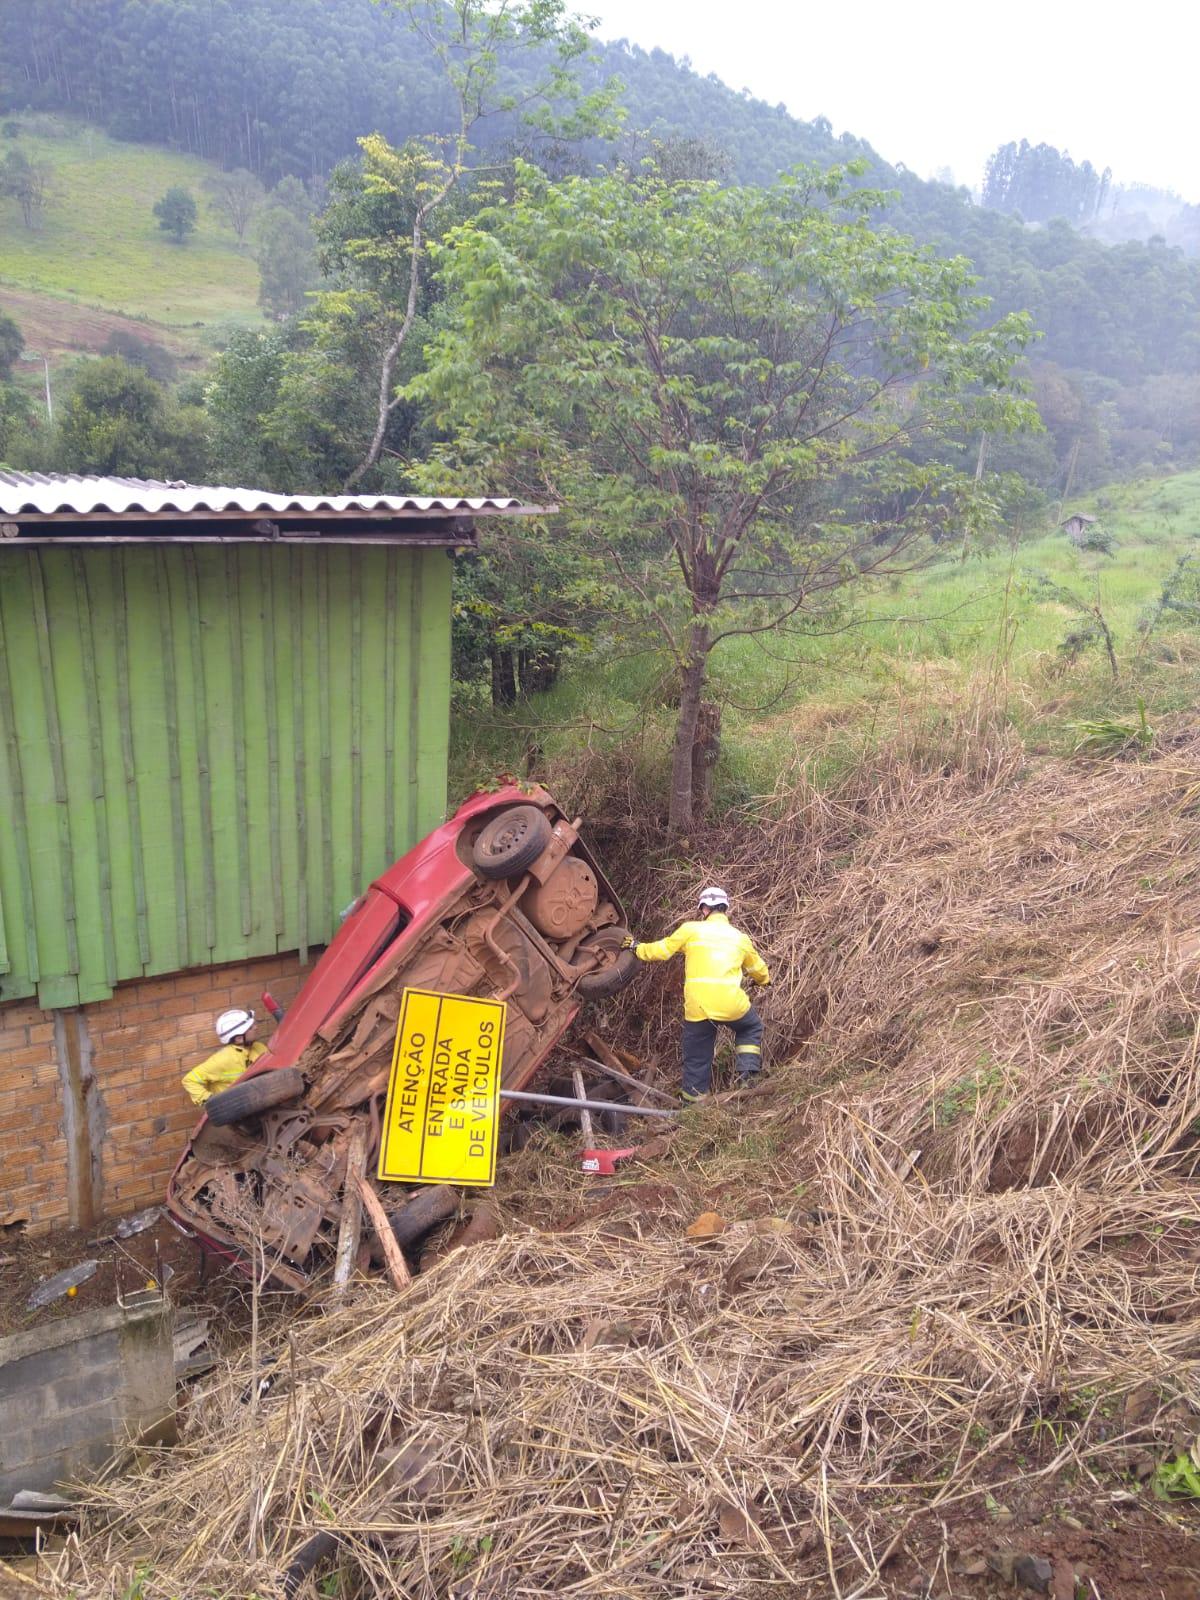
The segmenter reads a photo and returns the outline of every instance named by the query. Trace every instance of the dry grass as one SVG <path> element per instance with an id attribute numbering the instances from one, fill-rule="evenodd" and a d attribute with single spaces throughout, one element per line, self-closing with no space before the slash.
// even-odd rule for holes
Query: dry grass
<path id="1" fill-rule="evenodd" d="M 514 1230 L 501 1240 L 450 1256 L 399 1300 L 379 1289 L 278 1339 L 281 1379 L 256 1412 L 239 1401 L 249 1376 L 243 1365 L 192 1416 L 182 1449 L 99 1491 L 85 1536 L 46 1581 L 55 1596 L 121 1596 L 140 1560 L 144 1597 L 278 1595 L 286 1566 L 317 1530 L 338 1531 L 326 1564 L 344 1595 L 500 1600 L 518 1596 L 876 1596 L 887 1592 L 886 1564 L 918 1527 L 968 1498 L 1071 1468 L 1098 1483 L 1168 1437 L 1196 1432 L 1200 1400 L 1200 1186 L 1197 1182 L 1200 740 L 1181 735 L 1152 761 L 1051 763 L 1029 771 L 1009 740 L 979 730 L 954 751 L 914 748 L 876 758 L 832 793 L 818 794 L 801 776 L 684 867 L 662 862 L 653 895 L 665 909 L 707 874 L 730 880 L 779 976 L 767 1009 L 777 1038 L 808 1039 L 802 1054 L 776 1066 L 774 1094 L 689 1116 L 668 1154 L 607 1193 L 608 1214 L 561 1233 L 544 1229 L 578 1202 L 577 1178 L 552 1141 L 510 1162 L 498 1193 Z M 705 1199 L 741 1221 L 706 1245 L 684 1238 L 684 1226 Z M 629 1030 L 647 1050 L 661 1045 L 656 1022 Z M 663 1035 L 675 1026 L 661 987 Z"/>

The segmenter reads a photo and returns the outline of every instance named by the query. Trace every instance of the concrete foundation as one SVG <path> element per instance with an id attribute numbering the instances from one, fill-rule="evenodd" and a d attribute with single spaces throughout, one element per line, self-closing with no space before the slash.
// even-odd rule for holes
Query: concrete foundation
<path id="1" fill-rule="evenodd" d="M 135 1308 L 117 1307 L 70 1317 L 0 1340 L 0 1509 L 21 1489 L 49 1490 L 103 1464 L 128 1440 L 167 1442 L 175 1437 L 175 1392 L 172 1308 L 158 1297 Z"/>

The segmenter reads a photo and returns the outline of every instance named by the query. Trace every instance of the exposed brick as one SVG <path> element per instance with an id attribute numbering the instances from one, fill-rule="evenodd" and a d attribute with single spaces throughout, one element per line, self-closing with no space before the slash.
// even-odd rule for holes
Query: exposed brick
<path id="1" fill-rule="evenodd" d="M 137 1209 L 159 1199 L 198 1113 L 179 1087 L 182 1075 L 216 1047 L 212 1024 L 220 1011 L 239 1004 L 261 1012 L 260 991 L 268 986 L 285 1005 L 291 1002 L 312 965 L 302 970 L 293 954 L 136 980 L 120 986 L 110 999 L 83 1008 L 92 1044 L 92 1062 L 106 1130 L 101 1156 L 100 1214 Z M 66 1148 L 62 1133 L 62 1104 L 52 1015 L 29 1001 L 0 1006 L 0 1164 L 7 1203 L 29 1209 L 35 1230 L 67 1221 Z M 270 1019 L 262 1019 L 264 1036 L 269 1037 Z"/>
<path id="2" fill-rule="evenodd" d="M 9 1051 L 4 1057 L 4 1065 L 10 1068 L 32 1067 L 43 1064 L 47 1058 L 47 1048 L 43 1045 L 28 1045 Z"/>

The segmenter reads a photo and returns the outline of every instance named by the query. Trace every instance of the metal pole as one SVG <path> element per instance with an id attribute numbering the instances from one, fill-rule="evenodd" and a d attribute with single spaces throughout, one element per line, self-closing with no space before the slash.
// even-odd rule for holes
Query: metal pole
<path id="1" fill-rule="evenodd" d="M 588 1111 L 609 1112 L 617 1111 L 623 1114 L 640 1115 L 659 1118 L 672 1118 L 678 1116 L 678 1111 L 647 1107 L 641 1107 L 615 1101 L 603 1102 L 502 1089 L 499 1093 L 501 1100 L 575 1108 Z"/>

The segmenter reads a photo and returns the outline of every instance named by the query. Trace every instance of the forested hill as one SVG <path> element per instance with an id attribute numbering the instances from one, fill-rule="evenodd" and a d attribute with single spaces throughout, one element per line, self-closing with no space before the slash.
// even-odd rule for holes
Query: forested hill
<path id="1" fill-rule="evenodd" d="M 120 137 L 169 144 L 233 166 L 248 166 L 270 182 L 285 173 L 312 179 L 354 151 L 357 136 L 378 128 L 394 142 L 448 126 L 439 80 L 398 15 L 368 0 L 27 0 L 0 0 L 4 52 L 0 64 L 0 109 L 52 108 L 84 113 Z M 736 178 L 757 183 L 802 160 L 827 164 L 863 155 L 872 163 L 868 181 L 899 191 L 890 221 L 945 251 L 960 251 L 972 257 L 997 310 L 1028 309 L 1043 332 L 1040 359 L 1129 389 L 1163 373 L 1195 373 L 1200 367 L 1200 263 L 1158 243 L 1103 246 L 1058 223 L 1032 230 L 1016 218 L 973 206 L 966 194 L 884 164 L 861 140 L 834 134 L 822 118 L 809 124 L 695 71 L 661 51 L 646 52 L 622 43 L 602 45 L 587 72 L 598 81 L 617 74 L 624 82 L 629 129 L 697 137 L 722 154 Z M 1098 389 L 1088 403 L 1112 399 Z"/>
<path id="2" fill-rule="evenodd" d="M 227 166 L 245 166 L 269 182 L 287 173 L 306 179 L 326 173 L 353 150 L 360 134 L 379 129 L 394 142 L 447 127 L 449 115 L 439 76 L 397 13 L 370 0 L 50 0 L 0 0 L 5 46 L 0 63 L 0 105 L 74 110 L 97 120 L 117 137 L 172 144 Z M 600 45 L 588 74 L 597 82 L 618 74 L 626 84 L 631 127 L 659 126 L 701 135 L 727 154 L 744 181 L 766 181 L 798 160 L 826 162 L 872 152 L 854 139 L 834 139 L 827 123 L 805 123 L 697 73 L 660 50 L 649 53 L 621 44 Z"/>

